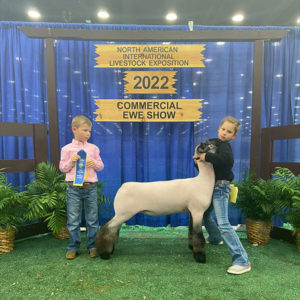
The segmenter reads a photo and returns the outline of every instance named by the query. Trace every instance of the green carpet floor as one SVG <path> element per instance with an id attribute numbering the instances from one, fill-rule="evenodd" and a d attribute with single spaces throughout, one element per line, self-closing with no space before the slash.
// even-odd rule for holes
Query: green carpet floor
<path id="1" fill-rule="evenodd" d="M 57 240 L 51 234 L 47 234 L 16 241 L 14 250 L 10 253 L 0 255 L 0 299 L 101 299 L 131 299 L 167 300 L 180 299 L 222 299 L 226 300 L 235 299 L 275 299 L 300 299 L 300 256 L 295 245 L 272 239 L 268 245 L 255 247 L 247 242 L 245 233 L 238 233 L 252 263 L 252 271 L 239 276 L 226 274 L 226 270 L 231 264 L 231 259 L 227 245 L 216 246 L 206 245 L 207 259 L 207 264 L 200 264 L 195 262 L 190 251 L 187 246 L 187 228 L 183 227 L 175 228 L 152 228 L 137 226 L 123 226 L 117 246 L 111 260 L 91 259 L 85 249 L 86 245 L 85 232 L 82 233 L 82 240 L 81 253 L 75 260 L 69 261 L 65 260 L 65 250 L 68 240 Z"/>

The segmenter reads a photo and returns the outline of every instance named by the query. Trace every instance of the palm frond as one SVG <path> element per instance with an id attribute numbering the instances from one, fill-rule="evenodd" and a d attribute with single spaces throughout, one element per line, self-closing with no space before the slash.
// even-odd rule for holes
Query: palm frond
<path id="1" fill-rule="evenodd" d="M 59 233 L 61 229 L 63 224 L 66 223 L 66 210 L 64 209 L 57 209 L 53 211 L 48 213 L 46 216 L 45 221 L 47 222 L 47 226 L 49 230 L 51 230 L 54 234 L 58 234 Z"/>
<path id="2" fill-rule="evenodd" d="M 281 208 L 281 217 L 285 218 L 288 222 L 292 224 L 294 228 L 300 228 L 300 175 L 295 176 L 292 171 L 287 168 L 277 167 L 274 172 L 272 178 L 277 186 L 278 186 L 281 194 L 281 201 L 279 204 Z"/>
<path id="3" fill-rule="evenodd" d="M 104 183 L 102 182 L 98 183 L 97 184 L 97 199 L 99 210 L 99 214 L 100 216 L 103 215 L 104 210 L 110 217 L 112 216 L 111 205 L 112 204 L 110 198 L 104 195 L 103 193 L 103 189 Z"/>
<path id="4" fill-rule="evenodd" d="M 26 186 L 25 198 L 28 205 L 27 217 L 30 221 L 42 218 L 47 222 L 48 229 L 57 232 L 61 229 L 61 224 L 65 222 L 66 218 L 66 189 L 67 185 L 65 181 L 65 174 L 61 174 L 54 164 L 42 162 L 38 165 L 35 174 L 35 179 L 31 183 Z"/>
<path id="5" fill-rule="evenodd" d="M 236 205 L 243 212 L 246 217 L 255 220 L 266 221 L 270 221 L 272 216 L 278 213 L 278 201 L 280 200 L 280 196 L 278 192 L 278 188 L 272 180 L 265 180 L 258 178 L 246 171 L 243 178 L 241 182 L 236 183 L 239 189 L 238 195 L 238 199 Z"/>
<path id="6" fill-rule="evenodd" d="M 8 229 L 19 224 L 23 221 L 23 216 L 25 208 L 24 203 L 23 203 L 17 188 L 13 187 L 8 181 L 5 175 L 1 169 L 0 171 L 0 227 Z"/>

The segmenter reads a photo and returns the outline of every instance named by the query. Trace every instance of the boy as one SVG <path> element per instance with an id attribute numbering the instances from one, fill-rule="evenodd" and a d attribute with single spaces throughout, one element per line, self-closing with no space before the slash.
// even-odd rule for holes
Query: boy
<path id="1" fill-rule="evenodd" d="M 72 131 L 74 135 L 74 138 L 71 143 L 63 147 L 61 151 L 61 158 L 59 168 L 62 172 L 66 173 L 66 181 L 68 182 L 66 195 L 67 207 L 67 227 L 70 233 L 70 239 L 66 254 L 66 259 L 73 259 L 80 253 L 80 227 L 82 212 L 82 204 L 84 207 L 86 224 L 87 246 L 91 258 L 97 257 L 97 254 L 95 246 L 95 240 L 99 225 L 98 215 L 97 194 L 97 182 L 98 180 L 96 171 L 101 171 L 104 167 L 100 154 L 99 148 L 93 144 L 87 142 L 90 137 L 91 133 L 92 124 L 90 120 L 84 116 L 77 115 L 72 119 Z M 86 153 L 86 168 L 84 182 L 82 186 L 74 186 L 73 182 L 75 178 L 75 167 L 76 163 L 81 157 L 77 154 L 79 150 L 84 150 Z"/>
<path id="2" fill-rule="evenodd" d="M 194 159 L 198 159 L 212 163 L 215 173 L 216 181 L 213 195 L 212 204 L 208 210 L 204 214 L 203 219 L 206 229 L 209 234 L 208 241 L 214 244 L 221 244 L 222 238 L 229 247 L 232 258 L 232 266 L 228 268 L 227 273 L 238 275 L 251 271 L 251 266 L 247 254 L 240 241 L 236 233 L 231 226 L 228 219 L 228 202 L 230 191 L 231 191 L 230 184 L 234 176 L 232 170 L 234 162 L 231 146 L 230 146 L 229 142 L 235 138 L 240 127 L 239 121 L 231 116 L 227 116 L 222 121 L 218 131 L 218 138 L 207 140 L 217 145 L 216 153 L 203 153 L 192 156 Z M 213 220 L 211 214 L 212 208 L 214 208 L 219 229 Z"/>

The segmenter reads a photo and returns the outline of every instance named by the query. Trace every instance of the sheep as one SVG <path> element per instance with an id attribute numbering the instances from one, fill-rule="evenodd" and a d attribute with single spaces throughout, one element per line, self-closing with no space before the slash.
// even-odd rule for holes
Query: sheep
<path id="1" fill-rule="evenodd" d="M 167 181 L 145 182 L 128 182 L 123 184 L 118 190 L 114 200 L 114 204 L 115 216 L 105 224 L 101 226 L 97 234 L 95 243 L 98 255 L 103 259 L 109 259 L 114 250 L 114 247 L 118 239 L 120 229 L 122 224 L 133 216 L 138 213 L 142 213 L 153 216 L 165 215 L 185 212 L 190 214 L 189 230 L 188 235 L 189 247 L 193 252 L 194 259 L 198 262 L 205 263 L 206 261 L 205 248 L 205 241 L 202 230 L 202 222 L 203 214 L 210 205 L 215 181 L 215 176 L 212 164 L 207 162 L 196 161 L 199 173 L 196 177 L 183 179 L 178 179 Z M 214 149 L 209 149 L 209 147 L 203 143 L 195 148 L 195 153 L 202 153 L 206 151 L 214 151 Z"/>

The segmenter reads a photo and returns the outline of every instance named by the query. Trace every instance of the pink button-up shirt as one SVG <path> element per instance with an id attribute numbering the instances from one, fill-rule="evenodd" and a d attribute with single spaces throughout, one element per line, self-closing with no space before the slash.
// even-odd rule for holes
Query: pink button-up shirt
<path id="1" fill-rule="evenodd" d="M 87 160 L 94 160 L 95 164 L 95 168 L 86 168 L 85 177 L 84 182 L 97 182 L 98 180 L 96 171 L 100 171 L 105 167 L 100 156 L 100 152 L 99 148 L 95 145 L 87 142 L 81 142 L 74 139 L 73 138 L 72 143 L 68 144 L 61 149 L 61 158 L 59 166 L 60 171 L 66 173 L 65 181 L 74 181 L 75 175 L 75 163 L 71 161 L 71 157 L 80 150 L 84 150 L 87 154 Z"/>

